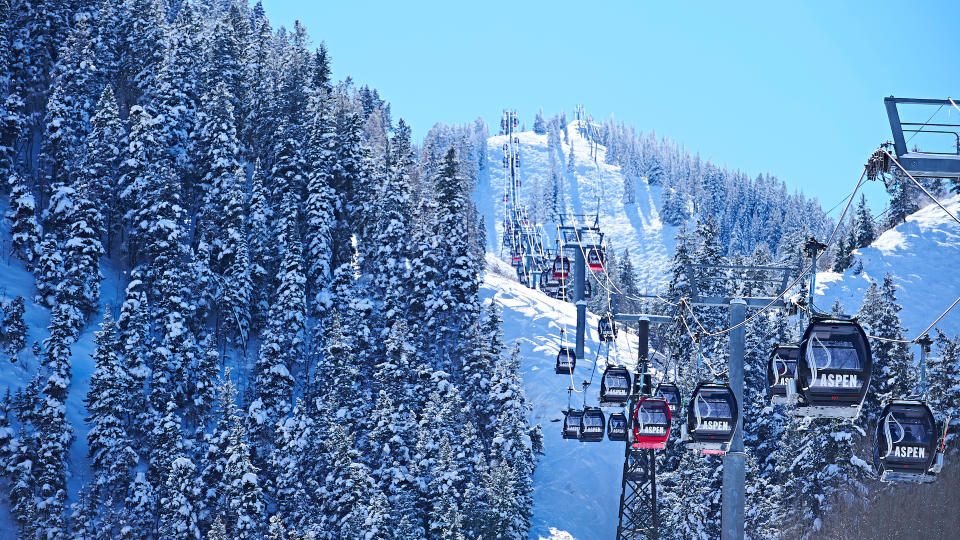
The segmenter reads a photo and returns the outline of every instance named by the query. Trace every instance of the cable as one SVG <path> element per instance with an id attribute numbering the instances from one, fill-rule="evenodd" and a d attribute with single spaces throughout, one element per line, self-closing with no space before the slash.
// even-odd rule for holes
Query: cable
<path id="1" fill-rule="evenodd" d="M 918 130 L 914 131 L 912 135 L 905 142 L 905 144 L 909 142 L 920 132 L 922 131 L 922 128 L 926 126 L 933 118 L 942 109 L 944 105 L 942 103 L 935 112 L 922 124 Z"/>
<path id="2" fill-rule="evenodd" d="M 960 106 L 957 105 L 952 98 L 949 98 L 948 96 L 948 101 L 950 101 L 951 105 L 959 111 L 960 111 Z"/>
<path id="3" fill-rule="evenodd" d="M 932 200 L 949 216 L 960 225 L 960 220 L 951 212 L 921 184 L 903 167 L 895 157 L 886 150 L 882 149 L 883 152 L 887 154 L 890 158 L 900 169 L 905 174 L 909 177 L 911 181 L 915 184 Z"/>

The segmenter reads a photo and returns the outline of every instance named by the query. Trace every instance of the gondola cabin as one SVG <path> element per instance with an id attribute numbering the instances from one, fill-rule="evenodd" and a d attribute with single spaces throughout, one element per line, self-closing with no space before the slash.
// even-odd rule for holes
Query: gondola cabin
<path id="1" fill-rule="evenodd" d="M 598 407 L 585 407 L 580 424 L 578 437 L 581 442 L 601 442 L 604 437 L 606 422 L 604 412 Z"/>
<path id="2" fill-rule="evenodd" d="M 598 332 L 599 340 L 605 343 L 615 341 L 617 330 L 615 322 L 611 314 L 607 314 L 599 319 L 598 326 Z"/>
<path id="3" fill-rule="evenodd" d="M 701 382 L 695 389 L 688 404 L 687 419 L 684 436 L 688 448 L 699 451 L 704 454 L 723 454 L 727 452 L 737 427 L 739 413 L 738 404 L 731 388 L 726 384 Z"/>
<path id="4" fill-rule="evenodd" d="M 552 268 L 552 274 L 555 280 L 567 280 L 570 276 L 570 262 L 568 258 L 564 256 L 557 256 L 554 260 Z"/>
<path id="5" fill-rule="evenodd" d="M 868 390 L 872 371 L 872 355 L 866 334 L 857 322 L 847 319 L 814 318 L 806 330 L 800 345 L 796 371 L 796 384 L 800 402 L 794 414 L 810 417 L 845 418 L 856 418 Z"/>
<path id="6" fill-rule="evenodd" d="M 579 440 L 580 427 L 583 416 L 583 410 L 570 409 L 565 411 L 564 410 L 563 431 L 562 435 L 563 439 Z"/>
<path id="7" fill-rule="evenodd" d="M 938 452 L 939 434 L 933 412 L 927 404 L 921 401 L 907 400 L 895 400 L 885 404 L 876 427 L 874 455 L 874 465 L 882 480 L 889 482 L 932 482 L 942 466 L 943 456 Z"/>
<path id="8" fill-rule="evenodd" d="M 564 346 L 560 348 L 557 356 L 555 370 L 555 374 L 571 374 L 575 368 L 577 359 L 575 350 L 573 348 Z"/>
<path id="9" fill-rule="evenodd" d="M 586 255 L 586 264 L 591 271 L 598 272 L 604 271 L 604 258 L 602 250 L 599 248 L 590 248 Z"/>
<path id="10" fill-rule="evenodd" d="M 602 376 L 600 390 L 600 406 L 614 406 L 618 407 L 622 406 L 629 400 L 632 389 L 632 376 L 628 369 L 624 367 L 607 367 Z"/>
<path id="11" fill-rule="evenodd" d="M 799 347 L 791 345 L 780 345 L 775 348 L 768 361 L 767 372 L 768 393 L 772 404 L 786 404 L 795 398 L 795 383 L 797 359 L 799 355 Z"/>
<path id="12" fill-rule="evenodd" d="M 547 295 L 553 298 L 558 298 L 561 286 L 561 282 L 550 278 L 547 283 L 544 291 Z"/>
<path id="13" fill-rule="evenodd" d="M 652 449 L 659 450 L 664 449 L 669 436 L 671 424 L 671 415 L 668 403 L 663 398 L 647 397 L 641 397 L 633 411 L 633 441 L 631 447 L 639 449 Z"/>
<path id="14" fill-rule="evenodd" d="M 627 418 L 625 414 L 621 412 L 611 414 L 607 422 L 607 438 L 611 441 L 626 441 L 627 433 Z"/>
<path id="15" fill-rule="evenodd" d="M 664 399 L 669 406 L 672 417 L 677 417 L 680 413 L 682 405 L 682 394 L 676 384 L 670 383 L 660 383 L 656 389 L 655 396 Z"/>

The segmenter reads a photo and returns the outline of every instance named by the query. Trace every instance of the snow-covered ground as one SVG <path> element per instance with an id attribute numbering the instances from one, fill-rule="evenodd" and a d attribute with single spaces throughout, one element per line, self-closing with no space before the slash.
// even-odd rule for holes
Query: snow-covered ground
<path id="1" fill-rule="evenodd" d="M 856 251 L 856 257 L 863 263 L 863 274 L 855 275 L 851 269 L 842 274 L 831 272 L 818 273 L 816 303 L 819 308 L 828 310 L 838 298 L 848 314 L 855 314 L 870 283 L 882 281 L 886 273 L 891 273 L 898 289 L 898 299 L 903 308 L 900 315 L 908 340 L 915 337 L 960 296 L 960 281 L 956 273 L 960 266 L 960 225 L 934 203 L 908 217 L 905 223 L 885 232 L 870 246 Z M 960 333 L 960 308 L 956 308 L 937 324 L 938 328 L 950 334 Z M 960 215 L 960 195 L 944 200 L 944 205 L 955 215 Z"/>
<path id="2" fill-rule="evenodd" d="M 624 178 L 620 167 L 604 163 L 606 150 L 599 145 L 596 163 L 590 156 L 590 143 L 576 131 L 576 121 L 568 125 L 569 144 L 563 143 L 563 159 L 557 163 L 569 215 L 595 215 L 599 206 L 600 227 L 618 255 L 629 246 L 632 261 L 638 275 L 638 284 L 642 290 L 654 290 L 665 286 L 674 244 L 675 228 L 662 222 L 658 213 L 661 187 L 648 185 L 644 178 L 636 181 L 635 203 L 624 204 Z M 490 160 L 488 168 L 481 173 L 475 198 L 479 209 L 486 219 L 488 251 L 499 254 L 504 212 L 503 194 L 508 182 L 506 170 L 500 167 L 501 148 L 507 137 L 503 135 L 488 138 Z M 530 130 L 516 134 L 520 142 L 521 170 L 521 203 L 529 207 L 536 196 L 543 191 L 550 177 L 550 163 L 546 135 L 538 135 Z M 544 226 L 549 237 L 544 247 L 552 247 L 557 237 L 557 223 L 547 221 Z M 566 161 L 571 143 L 574 147 L 575 167 L 572 174 L 568 173 Z"/>
<path id="3" fill-rule="evenodd" d="M 598 344 L 596 329 L 598 320 L 592 314 L 589 319 L 584 359 L 578 359 L 574 376 L 554 374 L 555 359 L 560 346 L 560 330 L 565 327 L 570 339 L 575 335 L 576 309 L 573 304 L 552 299 L 540 292 L 527 288 L 515 280 L 510 266 L 488 254 L 488 269 L 481 291 L 484 300 L 496 302 L 502 308 L 504 339 L 508 346 L 518 342 L 521 348 L 523 377 L 526 394 L 533 406 L 531 422 L 543 425 L 545 451 L 535 473 L 534 516 L 530 538 L 575 538 L 581 540 L 608 539 L 616 535 L 624 442 L 583 443 L 561 439 L 562 410 L 566 408 L 571 380 L 579 390 L 582 380 L 593 378 L 593 384 L 586 390 L 586 404 L 596 406 L 600 379 L 606 358 L 602 357 L 594 370 Z M 620 331 L 616 345 L 611 348 L 611 362 L 616 358 L 632 369 L 636 366 L 637 348 L 636 335 Z M 574 408 L 583 406 L 584 394 L 576 392 L 571 399 Z"/>

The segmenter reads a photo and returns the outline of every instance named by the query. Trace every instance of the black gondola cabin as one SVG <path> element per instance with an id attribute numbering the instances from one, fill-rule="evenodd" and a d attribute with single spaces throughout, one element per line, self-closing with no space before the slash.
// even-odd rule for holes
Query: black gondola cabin
<path id="1" fill-rule="evenodd" d="M 942 466 L 942 455 L 938 453 L 939 433 L 933 412 L 927 404 L 921 401 L 909 400 L 894 400 L 885 404 L 878 421 L 875 434 L 874 465 L 882 481 L 891 482 L 932 482 Z"/>
<path id="2" fill-rule="evenodd" d="M 578 437 L 581 442 L 599 442 L 603 440 L 605 431 L 605 416 L 602 410 L 598 407 L 586 407 L 583 411 L 580 423 Z"/>
<path id="3" fill-rule="evenodd" d="M 587 253 L 586 263 L 590 270 L 596 272 L 600 272 L 604 271 L 604 258 L 602 250 L 598 248 L 590 248 Z"/>
<path id="4" fill-rule="evenodd" d="M 796 369 L 799 347 L 794 345 L 780 345 L 775 348 L 768 361 L 767 371 L 768 394 L 772 404 L 785 404 L 789 402 L 795 389 Z"/>
<path id="5" fill-rule="evenodd" d="M 570 262 L 568 258 L 564 256 L 557 256 L 554 260 L 552 268 L 552 274 L 555 279 L 560 280 L 566 280 L 570 274 Z"/>
<path id="6" fill-rule="evenodd" d="M 600 406 L 621 406 L 628 401 L 632 390 L 632 376 L 628 369 L 624 367 L 607 367 L 602 376 L 600 390 Z"/>
<path id="7" fill-rule="evenodd" d="M 872 371 L 872 357 L 869 342 L 865 333 L 856 321 L 847 319 L 814 318 L 806 330 L 801 342 L 797 361 L 796 384 L 799 397 L 799 404 L 795 413 L 807 417 L 856 418 L 868 390 Z"/>
<path id="8" fill-rule="evenodd" d="M 725 454 L 728 450 L 737 426 L 739 411 L 737 402 L 732 390 L 727 384 L 701 382 L 695 389 L 689 402 L 684 435 L 688 448 L 699 451 L 704 454 Z"/>
<path id="9" fill-rule="evenodd" d="M 563 433 L 562 435 L 563 439 L 571 439 L 576 440 L 579 438 L 580 426 L 583 416 L 583 411 L 575 409 L 564 410 Z"/>
<path id="10" fill-rule="evenodd" d="M 599 319 L 598 326 L 598 334 L 600 342 L 611 342 L 615 340 L 617 331 L 616 325 L 611 314 L 607 314 Z"/>
<path id="11" fill-rule="evenodd" d="M 558 353 L 556 361 L 555 372 L 557 374 L 572 374 L 575 368 L 577 359 L 575 350 L 570 347 L 561 347 Z"/>
<path id="12" fill-rule="evenodd" d="M 607 438 L 611 441 L 625 441 L 627 436 L 627 416 L 623 413 L 612 413 L 607 422 Z"/>

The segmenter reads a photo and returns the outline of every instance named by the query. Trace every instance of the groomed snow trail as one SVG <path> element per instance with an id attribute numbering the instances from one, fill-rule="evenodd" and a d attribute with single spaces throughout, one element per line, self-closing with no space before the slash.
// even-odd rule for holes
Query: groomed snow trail
<path id="1" fill-rule="evenodd" d="M 567 406 L 567 389 L 571 384 L 571 376 L 554 374 L 555 359 L 560 346 L 560 329 L 565 326 L 569 345 L 575 335 L 576 309 L 573 304 L 556 300 L 520 284 L 512 276 L 512 268 L 488 254 L 487 272 L 480 293 L 485 302 L 494 301 L 502 308 L 504 341 L 508 348 L 516 343 L 520 346 L 522 358 L 521 366 L 525 392 L 533 407 L 530 423 L 542 425 L 544 436 L 544 451 L 534 477 L 534 515 L 530 538 L 575 538 L 581 540 L 606 540 L 616 535 L 624 443 L 605 440 L 599 443 L 585 443 L 561 439 L 563 411 Z M 604 359 L 602 355 L 594 372 L 598 346 L 596 315 L 589 315 L 584 359 L 578 359 L 572 379 L 579 390 L 582 380 L 589 380 L 593 371 L 593 383 L 587 390 L 586 404 L 596 406 Z M 632 369 L 636 367 L 637 344 L 636 335 L 621 331 L 615 346 L 611 348 L 611 362 L 618 361 Z M 573 393 L 572 407 L 582 408 L 584 393 Z M 608 414 L 615 410 L 605 409 Z"/>

